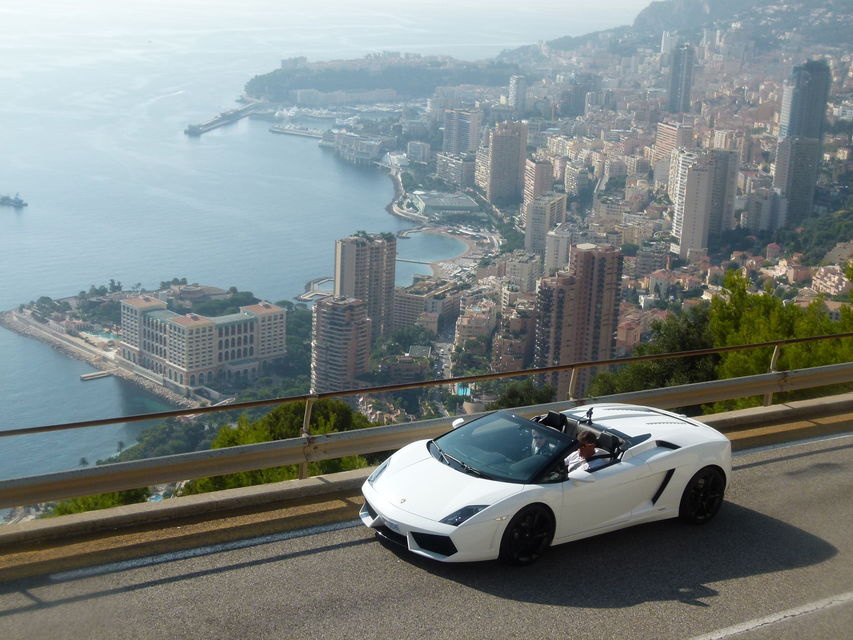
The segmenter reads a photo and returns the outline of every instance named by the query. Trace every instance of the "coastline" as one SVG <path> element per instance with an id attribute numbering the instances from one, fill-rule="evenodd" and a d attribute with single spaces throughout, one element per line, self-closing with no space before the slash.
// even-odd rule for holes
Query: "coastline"
<path id="1" fill-rule="evenodd" d="M 413 222 L 419 223 L 421 227 L 406 231 L 406 233 L 428 233 L 458 240 L 465 244 L 465 249 L 459 254 L 450 258 L 429 262 L 433 277 L 441 278 L 448 277 L 447 270 L 447 264 L 456 267 L 461 267 L 464 260 L 468 258 L 479 249 L 476 241 L 466 236 L 451 234 L 441 225 L 435 226 L 424 216 L 405 211 L 396 205 L 404 194 L 399 174 L 389 170 L 388 175 L 394 186 L 394 195 L 392 200 L 386 207 L 386 212 Z"/>
<path id="2" fill-rule="evenodd" d="M 177 394 L 154 382 L 116 365 L 109 353 L 100 351 L 80 338 L 58 333 L 39 326 L 16 311 L 12 310 L 0 312 L 0 326 L 20 335 L 35 339 L 59 351 L 65 355 L 86 363 L 101 371 L 106 371 L 138 386 L 179 408 L 197 408 L 200 404 Z"/>

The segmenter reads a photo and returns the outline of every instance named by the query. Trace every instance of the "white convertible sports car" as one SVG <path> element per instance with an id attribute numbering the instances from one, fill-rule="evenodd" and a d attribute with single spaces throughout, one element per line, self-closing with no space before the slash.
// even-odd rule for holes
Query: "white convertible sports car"
<path id="1" fill-rule="evenodd" d="M 641 523 L 675 517 L 694 524 L 707 523 L 719 510 L 731 472 L 731 451 L 729 439 L 701 422 L 663 410 L 626 404 L 593 404 L 560 413 L 551 412 L 530 420 L 502 410 L 479 417 L 437 438 L 415 442 L 394 453 L 374 471 L 361 488 L 366 499 L 360 513 L 362 521 L 386 539 L 399 543 L 415 553 L 448 563 L 500 559 L 519 565 L 535 561 L 547 547 Z M 582 431 L 593 432 L 598 452 L 568 470 L 565 459 L 581 445 L 576 436 L 590 437 Z"/>

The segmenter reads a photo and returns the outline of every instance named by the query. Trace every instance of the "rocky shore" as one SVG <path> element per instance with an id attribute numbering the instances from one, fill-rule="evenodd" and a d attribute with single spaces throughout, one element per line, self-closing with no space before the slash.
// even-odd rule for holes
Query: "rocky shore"
<path id="1" fill-rule="evenodd" d="M 150 380 L 131 371 L 119 367 L 112 357 L 115 354 L 100 349 L 82 339 L 50 329 L 35 321 L 25 314 L 17 311 L 0 312 L 0 325 L 18 334 L 36 339 L 56 349 L 64 354 L 86 363 L 100 370 L 105 371 L 130 382 L 180 408 L 195 408 L 201 405 L 197 402 L 186 398 Z"/>

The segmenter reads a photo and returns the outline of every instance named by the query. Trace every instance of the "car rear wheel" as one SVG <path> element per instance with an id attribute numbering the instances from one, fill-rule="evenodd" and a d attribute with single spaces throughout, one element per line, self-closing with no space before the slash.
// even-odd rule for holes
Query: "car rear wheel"
<path id="1" fill-rule="evenodd" d="M 503 535 L 500 550 L 500 558 L 512 564 L 523 565 L 532 563 L 540 557 L 542 553 L 550 544 L 553 538 L 555 526 L 553 517 L 550 511 L 542 505 L 531 505 L 522 509 L 512 518 Z"/>
<path id="2" fill-rule="evenodd" d="M 690 480 L 686 486 L 680 502 L 679 517 L 682 521 L 692 524 L 703 524 L 711 520 L 718 511 L 722 503 L 725 487 L 725 477 L 720 469 L 716 467 L 710 466 L 700 469 Z"/>

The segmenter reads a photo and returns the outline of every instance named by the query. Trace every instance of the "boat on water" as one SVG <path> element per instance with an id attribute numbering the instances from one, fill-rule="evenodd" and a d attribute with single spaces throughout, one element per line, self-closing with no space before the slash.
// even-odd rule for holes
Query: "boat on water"
<path id="1" fill-rule="evenodd" d="M 28 203 L 23 200 L 17 192 L 14 197 L 6 195 L 0 195 L 0 205 L 9 206 L 16 208 L 22 208 L 28 206 Z"/>

